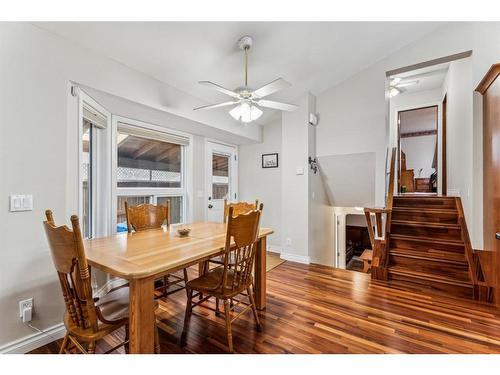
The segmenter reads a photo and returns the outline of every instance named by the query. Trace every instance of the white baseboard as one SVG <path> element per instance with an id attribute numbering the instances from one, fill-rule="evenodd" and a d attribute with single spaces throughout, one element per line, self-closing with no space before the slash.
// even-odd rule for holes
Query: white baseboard
<path id="1" fill-rule="evenodd" d="M 14 341 L 6 344 L 0 347 L 0 354 L 22 354 L 27 353 L 42 346 L 61 338 L 66 334 L 66 329 L 63 323 L 58 324 L 43 330 L 45 333 L 39 332 L 35 333 Z"/>
<path id="2" fill-rule="evenodd" d="M 281 252 L 280 257 L 282 259 L 289 261 L 306 264 L 310 264 L 310 257 L 308 256 L 294 254 Z"/>
<path id="3" fill-rule="evenodd" d="M 281 254 L 282 252 L 282 248 L 281 246 L 273 245 L 268 244 L 267 249 L 267 251 L 276 253 Z"/>

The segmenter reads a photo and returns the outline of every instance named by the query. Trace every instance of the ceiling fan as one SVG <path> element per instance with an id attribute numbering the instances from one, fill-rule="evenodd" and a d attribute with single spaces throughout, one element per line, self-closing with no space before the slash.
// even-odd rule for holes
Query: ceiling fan
<path id="1" fill-rule="evenodd" d="M 222 107 L 235 106 L 228 112 L 233 118 L 244 123 L 248 123 L 258 119 L 263 113 L 260 107 L 269 108 L 285 111 L 294 111 L 298 106 L 265 99 L 262 99 L 285 88 L 290 87 L 290 83 L 281 78 L 279 78 L 255 90 L 248 86 L 248 52 L 254 42 L 250 36 L 244 36 L 238 40 L 238 47 L 244 51 L 245 61 L 244 73 L 245 77 L 244 82 L 244 86 L 239 87 L 234 90 L 230 90 L 210 81 L 200 81 L 199 83 L 205 86 L 210 87 L 233 98 L 233 100 L 225 102 L 194 108 L 194 110 L 204 110 Z"/>
<path id="2" fill-rule="evenodd" d="M 395 77 L 390 80 L 389 87 L 389 93 L 390 97 L 393 97 L 405 91 L 405 87 L 414 85 L 419 83 L 419 81 L 417 80 L 410 80 L 406 81 L 399 77 Z"/>

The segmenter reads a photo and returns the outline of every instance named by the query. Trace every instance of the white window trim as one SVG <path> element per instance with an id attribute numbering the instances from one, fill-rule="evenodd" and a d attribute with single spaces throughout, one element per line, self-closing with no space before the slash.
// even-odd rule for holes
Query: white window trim
<path id="1" fill-rule="evenodd" d="M 114 234 L 116 232 L 117 220 L 117 200 L 118 196 L 150 196 L 154 198 L 152 203 L 156 203 L 157 197 L 184 196 L 183 209 L 183 215 L 184 222 L 191 222 L 193 215 L 192 193 L 193 189 L 192 183 L 193 179 L 193 135 L 191 134 L 141 121 L 111 114 L 111 169 L 112 173 L 111 180 L 112 193 L 111 202 L 111 225 Z M 181 188 L 118 188 L 116 175 L 117 167 L 117 141 L 118 123 L 141 127 L 149 130 L 183 137 L 188 139 L 188 145 L 183 146 L 182 165 L 182 174 Z"/>
<path id="2" fill-rule="evenodd" d="M 91 232 L 93 237 L 98 237 L 108 235 L 110 227 L 110 219 L 106 213 L 106 207 L 109 203 L 107 200 L 109 196 L 109 184 L 105 181 L 101 180 L 103 165 L 107 155 L 103 155 L 103 151 L 106 149 L 103 138 L 99 132 L 109 132 L 111 125 L 111 113 L 77 86 L 72 86 L 77 89 L 78 95 L 78 213 L 79 217 L 83 219 L 83 186 L 82 188 L 83 172 L 83 113 L 84 103 L 86 103 L 97 111 L 106 116 L 107 120 L 106 128 L 102 129 L 96 129 L 94 125 L 91 130 L 93 131 L 92 137 L 93 159 L 91 160 L 92 166 L 91 186 L 92 204 L 91 210 L 92 222 Z M 99 191 L 97 185 L 95 181 L 99 181 Z"/>

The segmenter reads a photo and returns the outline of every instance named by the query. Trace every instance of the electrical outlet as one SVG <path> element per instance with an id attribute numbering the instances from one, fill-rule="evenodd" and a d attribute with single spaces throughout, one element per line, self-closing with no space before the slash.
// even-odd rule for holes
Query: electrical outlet
<path id="1" fill-rule="evenodd" d="M 19 317 L 24 320 L 22 321 L 24 322 L 31 321 L 32 312 L 33 308 L 33 298 L 29 298 L 21 301 L 19 301 Z M 29 311 L 29 313 L 28 314 L 25 312 Z M 29 317 L 28 318 L 28 319 L 25 318 Z"/>
<path id="2" fill-rule="evenodd" d="M 290 246 L 292 242 L 291 239 L 292 238 L 286 238 L 286 245 Z"/>

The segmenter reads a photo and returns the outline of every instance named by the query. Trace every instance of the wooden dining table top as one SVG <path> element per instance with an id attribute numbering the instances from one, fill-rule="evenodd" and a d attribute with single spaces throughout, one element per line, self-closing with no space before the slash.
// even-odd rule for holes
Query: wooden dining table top
<path id="1" fill-rule="evenodd" d="M 224 249 L 226 233 L 226 224 L 214 222 L 197 222 L 183 226 L 191 229 L 188 237 L 180 237 L 177 233 L 178 224 L 134 233 L 120 233 L 112 236 L 85 240 L 84 245 L 88 261 L 90 265 L 116 276 L 128 279 L 137 279 L 160 274 L 188 266 L 221 253 Z M 274 230 L 267 228 L 260 228 L 259 239 L 272 234 Z"/>

